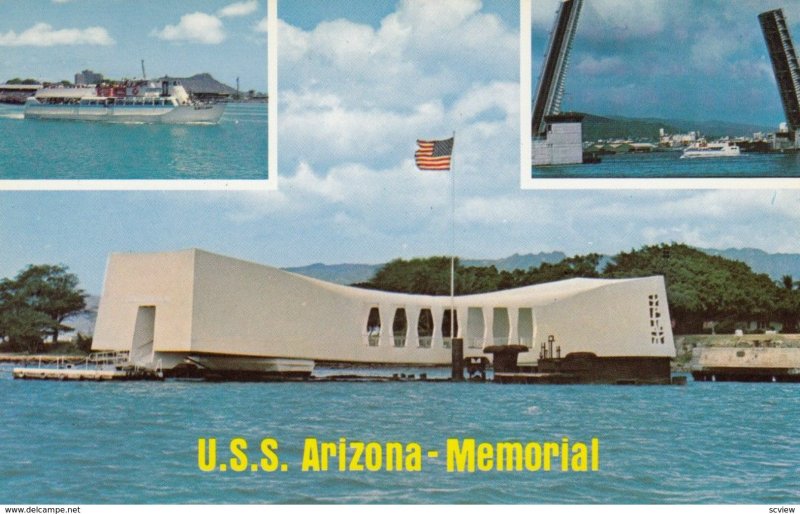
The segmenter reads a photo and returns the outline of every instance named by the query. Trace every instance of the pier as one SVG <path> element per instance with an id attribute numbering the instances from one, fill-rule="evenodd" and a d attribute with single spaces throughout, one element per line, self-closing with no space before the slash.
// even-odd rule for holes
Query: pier
<path id="1" fill-rule="evenodd" d="M 142 380 L 163 380 L 164 376 L 160 366 L 150 367 L 138 365 L 130 361 L 128 352 L 104 352 L 91 355 L 79 363 L 70 358 L 59 358 L 54 361 L 39 360 L 38 365 L 34 367 L 17 367 L 12 370 L 12 374 L 15 379 L 36 380 L 81 381 L 119 381 Z"/>

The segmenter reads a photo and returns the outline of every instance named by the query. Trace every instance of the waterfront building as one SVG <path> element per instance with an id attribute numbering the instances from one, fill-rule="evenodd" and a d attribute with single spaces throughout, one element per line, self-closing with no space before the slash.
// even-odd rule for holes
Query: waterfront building
<path id="1" fill-rule="evenodd" d="M 103 82 L 104 78 L 102 74 L 96 73 L 91 70 L 86 69 L 81 72 L 75 74 L 75 85 L 88 85 L 99 84 Z"/>
<path id="2" fill-rule="evenodd" d="M 0 84 L 0 103 L 23 104 L 30 97 L 36 94 L 36 92 L 43 86 L 40 84 L 9 84 Z"/>
<path id="3" fill-rule="evenodd" d="M 663 128 L 660 128 L 660 135 L 659 144 L 661 147 L 672 148 L 690 146 L 698 141 L 699 137 L 698 133 L 694 130 L 684 134 L 667 134 Z"/>
<path id="4" fill-rule="evenodd" d="M 643 369 L 655 363 L 669 374 L 669 360 L 675 353 L 663 277 L 625 279 L 572 279 L 508 290 L 455 297 L 392 293 L 334 284 L 262 265 L 194 249 L 162 253 L 115 253 L 109 257 L 93 342 L 93 350 L 128 351 L 135 362 L 160 362 L 165 371 L 188 362 L 203 366 L 224 368 L 271 365 L 273 370 L 301 370 L 322 362 L 371 364 L 442 365 L 450 364 L 452 334 L 463 340 L 465 356 L 484 356 L 484 347 L 519 344 L 531 350 L 519 355 L 520 364 L 536 364 L 543 344 L 557 345 L 559 356 L 594 354 L 601 360 L 625 358 Z"/>

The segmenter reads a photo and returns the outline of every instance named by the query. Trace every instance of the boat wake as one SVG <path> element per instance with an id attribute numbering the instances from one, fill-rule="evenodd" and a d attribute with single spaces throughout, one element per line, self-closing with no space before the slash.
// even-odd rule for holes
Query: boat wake
<path id="1" fill-rule="evenodd" d="M 11 113 L 7 114 L 0 114 L 0 118 L 6 119 L 10 119 L 23 120 L 24 118 L 24 113 Z"/>

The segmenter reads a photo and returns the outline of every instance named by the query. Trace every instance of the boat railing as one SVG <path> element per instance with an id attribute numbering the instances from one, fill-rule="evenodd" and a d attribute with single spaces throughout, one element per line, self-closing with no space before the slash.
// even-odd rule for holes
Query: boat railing
<path id="1" fill-rule="evenodd" d="M 123 365 L 130 362 L 130 353 L 127 351 L 109 351 L 107 352 L 99 352 L 91 354 L 87 359 L 87 366 L 90 364 L 95 364 L 96 366 L 107 365 Z"/>

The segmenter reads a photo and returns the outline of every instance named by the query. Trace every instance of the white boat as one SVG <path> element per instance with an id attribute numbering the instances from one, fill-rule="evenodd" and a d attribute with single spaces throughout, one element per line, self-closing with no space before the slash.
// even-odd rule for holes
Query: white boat
<path id="1" fill-rule="evenodd" d="M 699 158 L 722 157 L 735 157 L 740 156 L 740 150 L 739 146 L 732 142 L 709 142 L 701 141 L 690 146 L 685 149 L 681 158 Z"/>
<path id="2" fill-rule="evenodd" d="M 49 87 L 41 89 L 25 102 L 24 117 L 30 119 L 78 120 L 137 123 L 217 123 L 223 114 L 225 107 L 225 103 L 204 103 L 193 100 L 185 88 L 176 81 L 164 81 L 160 84 L 142 81 L 111 85 L 99 85 L 95 87 Z"/>

